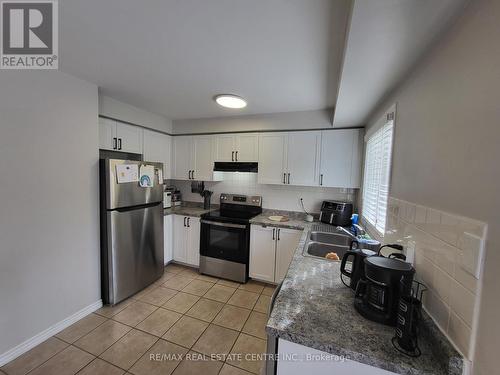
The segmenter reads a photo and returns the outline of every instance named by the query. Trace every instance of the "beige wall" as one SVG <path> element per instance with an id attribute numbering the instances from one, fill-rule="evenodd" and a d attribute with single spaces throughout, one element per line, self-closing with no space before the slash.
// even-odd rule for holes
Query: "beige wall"
<path id="1" fill-rule="evenodd" d="M 98 87 L 57 71 L 4 71 L 0 72 L 0 252 L 0 356 L 16 346 L 85 308 L 100 301 L 98 186 Z"/>
<path id="2" fill-rule="evenodd" d="M 483 221 L 488 224 L 488 233 L 479 325 L 474 363 L 474 374 L 485 375 L 497 373 L 498 339 L 500 335 L 500 303 L 498 290 L 500 283 L 500 218 L 498 199 L 500 184 L 499 164 L 500 158 L 500 2 L 495 0 L 474 0 L 463 15 L 412 74 L 379 109 L 371 118 L 371 126 L 386 107 L 396 102 L 397 108 L 391 189 L 391 196 L 411 202 Z"/>
<path id="3" fill-rule="evenodd" d="M 318 110 L 314 111 L 309 111 L 291 112 L 268 114 L 239 116 L 186 120 L 173 120 L 173 129 L 175 134 L 198 133 L 224 132 L 245 131 L 274 130 L 303 129 L 309 129 L 328 128 L 332 127 L 331 120 L 331 111 L 327 110 Z"/>
<path id="4" fill-rule="evenodd" d="M 172 133 L 172 121 L 160 115 L 157 115 L 125 103 L 119 101 L 113 98 L 99 94 L 99 114 L 138 125 L 168 133 Z"/>

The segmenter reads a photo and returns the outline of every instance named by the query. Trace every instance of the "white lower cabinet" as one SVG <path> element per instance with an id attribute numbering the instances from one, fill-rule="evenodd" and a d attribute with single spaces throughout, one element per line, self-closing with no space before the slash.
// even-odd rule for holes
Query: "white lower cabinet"
<path id="1" fill-rule="evenodd" d="M 173 215 L 173 260 L 194 266 L 199 267 L 199 254 L 200 232 L 200 219 L 196 217 L 177 215 Z"/>
<path id="2" fill-rule="evenodd" d="M 285 276 L 301 237 L 303 231 L 282 228 L 278 228 L 276 238 L 277 238 L 276 243 L 275 270 L 275 282 L 280 282 Z"/>
<path id="3" fill-rule="evenodd" d="M 173 215 L 173 260 L 184 263 L 187 263 L 187 237 L 186 216 Z"/>
<path id="4" fill-rule="evenodd" d="M 279 357 L 277 367 L 277 375 L 300 375 L 304 374 L 327 375 L 393 375 L 395 373 L 375 367 L 336 356 L 329 353 L 308 347 L 285 340 L 279 338 L 278 347 L 278 351 Z"/>
<path id="5" fill-rule="evenodd" d="M 264 227 L 257 225 L 252 225 L 251 228 L 250 245 L 249 276 L 263 281 L 274 282 L 275 268 L 275 251 L 276 245 L 275 241 L 276 235 L 276 228 L 270 227 Z"/>
<path id="6" fill-rule="evenodd" d="M 188 233 L 187 247 L 188 245 L 187 252 L 187 263 L 194 266 L 199 267 L 200 253 L 200 219 L 196 217 L 188 217 L 187 222 L 189 235 Z"/>
<path id="7" fill-rule="evenodd" d="M 285 276 L 303 231 L 297 230 L 258 225 L 251 225 L 250 250 L 249 276 L 258 280 L 276 283 L 279 283 Z"/>
<path id="8" fill-rule="evenodd" d="M 164 216 L 164 264 L 166 264 L 173 260 L 173 215 Z"/>

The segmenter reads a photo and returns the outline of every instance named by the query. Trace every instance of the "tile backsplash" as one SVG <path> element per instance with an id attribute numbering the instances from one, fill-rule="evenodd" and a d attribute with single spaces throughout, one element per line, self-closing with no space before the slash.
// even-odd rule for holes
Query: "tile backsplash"
<path id="1" fill-rule="evenodd" d="M 486 223 L 389 197 L 387 226 L 384 238 L 385 243 L 401 243 L 408 253 L 414 253 L 414 264 L 417 276 L 429 289 L 424 294 L 424 307 L 444 332 L 468 359 L 472 358 L 471 350 L 476 330 L 479 301 L 479 290 L 487 228 Z"/>
<path id="2" fill-rule="evenodd" d="M 303 198 L 306 210 L 315 213 L 319 212 L 323 200 L 337 200 L 355 202 L 356 194 L 356 189 L 325 188 L 321 187 L 309 187 L 278 185 L 269 185 L 257 184 L 257 173 L 241 172 L 218 172 L 223 180 L 216 182 L 205 182 L 205 189 L 213 191 L 212 203 L 218 203 L 219 199 L 220 193 L 227 193 L 253 195 L 261 195 L 263 198 L 263 208 L 293 211 L 302 211 L 300 204 L 300 198 Z M 181 190 L 183 200 L 188 201 L 203 202 L 203 198 L 199 194 L 191 193 L 191 181 L 172 180 L 169 182 Z"/>

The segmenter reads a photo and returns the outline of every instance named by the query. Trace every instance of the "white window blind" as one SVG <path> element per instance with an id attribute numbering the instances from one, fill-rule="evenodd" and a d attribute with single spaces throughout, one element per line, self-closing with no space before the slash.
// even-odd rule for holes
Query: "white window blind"
<path id="1" fill-rule="evenodd" d="M 383 126 L 372 134 L 367 140 L 364 170 L 363 193 L 363 206 L 362 215 L 365 221 L 371 225 L 383 236 L 385 232 L 387 204 L 389 190 L 392 146 L 394 119 L 393 121 L 394 114 L 387 115 L 387 120 Z"/>

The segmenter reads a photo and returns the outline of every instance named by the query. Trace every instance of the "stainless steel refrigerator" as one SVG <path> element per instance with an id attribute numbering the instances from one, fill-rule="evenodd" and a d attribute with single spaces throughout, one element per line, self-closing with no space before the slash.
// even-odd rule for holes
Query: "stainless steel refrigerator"
<path id="1" fill-rule="evenodd" d="M 164 261 L 163 216 L 163 206 L 162 163 L 112 159 L 100 159 L 100 202 L 102 293 L 103 303 L 114 305 L 138 292 L 158 279 L 163 273 Z M 149 171 L 149 174 L 141 175 L 142 171 Z"/>

